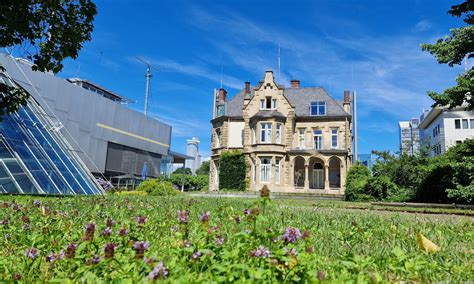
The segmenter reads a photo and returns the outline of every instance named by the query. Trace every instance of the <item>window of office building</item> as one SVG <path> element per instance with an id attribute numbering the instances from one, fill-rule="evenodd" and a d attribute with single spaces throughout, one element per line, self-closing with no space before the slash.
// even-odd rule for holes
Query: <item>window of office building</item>
<path id="1" fill-rule="evenodd" d="M 460 119 L 456 119 L 454 120 L 455 124 L 455 129 L 460 129 L 461 127 L 461 123 Z"/>
<path id="2" fill-rule="evenodd" d="M 462 128 L 464 129 L 468 129 L 469 128 L 468 123 L 468 119 L 462 119 Z"/>

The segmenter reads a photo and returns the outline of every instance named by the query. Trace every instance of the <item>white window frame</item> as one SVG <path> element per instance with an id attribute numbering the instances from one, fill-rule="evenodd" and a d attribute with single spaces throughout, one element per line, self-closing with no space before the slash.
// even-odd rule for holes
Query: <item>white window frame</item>
<path id="1" fill-rule="evenodd" d="M 221 137 L 221 132 L 220 128 L 217 128 L 216 131 L 216 148 L 219 148 L 221 143 L 221 139 L 220 135 Z"/>
<path id="2" fill-rule="evenodd" d="M 298 131 L 298 144 L 299 148 L 304 149 L 306 148 L 305 137 L 305 135 L 306 129 L 302 128 L 299 128 Z"/>
<path id="3" fill-rule="evenodd" d="M 275 162 L 275 184 L 277 184 L 279 185 L 281 181 L 280 182 L 281 176 L 281 159 L 279 159 L 277 158 Z"/>
<path id="4" fill-rule="evenodd" d="M 268 122 L 264 122 L 260 123 L 260 125 L 261 130 L 260 131 L 260 142 L 266 144 L 272 143 L 272 123 Z"/>
<path id="5" fill-rule="evenodd" d="M 327 112 L 327 105 L 325 101 L 312 101 L 310 104 L 310 115 L 313 116 L 325 116 Z M 324 106 L 324 113 L 321 113 L 320 111 L 320 107 L 323 106 Z M 316 108 L 316 113 L 314 113 L 312 112 L 313 104 Z"/>
<path id="6" fill-rule="evenodd" d="M 252 167 L 252 180 L 254 184 L 256 181 L 256 168 L 257 168 L 256 164 L 256 160 L 253 160 Z"/>
<path id="7" fill-rule="evenodd" d="M 261 99 L 260 102 L 260 110 L 264 110 L 265 108 L 265 99 Z"/>
<path id="8" fill-rule="evenodd" d="M 260 158 L 260 183 L 264 184 L 265 183 L 270 183 L 271 181 L 271 159 L 267 157 L 265 158 Z M 268 160 L 268 164 L 264 163 L 265 160 Z"/>
<path id="9" fill-rule="evenodd" d="M 461 118 L 461 123 L 462 129 L 469 129 L 469 119 L 465 118 L 463 118 L 462 120 Z M 466 124 L 463 123 L 465 122 Z"/>
<path id="10" fill-rule="evenodd" d="M 333 149 L 337 149 L 339 147 L 338 142 L 338 128 L 332 128 L 331 131 L 331 146 Z M 334 137 L 336 138 L 335 142 L 337 143 L 334 145 Z M 335 130 L 335 134 L 334 132 Z"/>
<path id="11" fill-rule="evenodd" d="M 276 123 L 276 142 L 277 144 L 281 144 L 281 130 L 282 124 L 280 123 Z"/>
<path id="12" fill-rule="evenodd" d="M 323 130 L 321 129 L 315 129 L 313 132 L 313 137 L 314 149 L 316 150 L 320 150 L 324 148 L 323 139 Z M 320 139 L 319 143 L 317 143 L 317 138 L 321 138 Z M 321 133 L 316 133 L 319 132 Z"/>
<path id="13" fill-rule="evenodd" d="M 277 99 L 272 99 L 272 109 L 277 109 L 277 103 L 278 105 L 277 100 Z"/>

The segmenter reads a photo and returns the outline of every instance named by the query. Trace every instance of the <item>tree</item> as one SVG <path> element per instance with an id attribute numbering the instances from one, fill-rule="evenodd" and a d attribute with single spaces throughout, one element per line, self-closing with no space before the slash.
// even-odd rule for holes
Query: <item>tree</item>
<path id="1" fill-rule="evenodd" d="M 463 27 L 451 30 L 451 35 L 439 40 L 434 44 L 422 44 L 422 50 L 430 52 L 437 59 L 438 63 L 447 64 L 451 67 L 461 64 L 464 58 L 470 59 L 474 57 L 474 13 L 474 1 L 468 0 L 460 4 L 452 6 L 448 13 L 456 17 L 464 17 L 463 21 L 468 25 Z M 447 106 L 451 108 L 462 105 L 466 101 L 468 109 L 474 109 L 474 94 L 472 93 L 474 89 L 474 66 L 466 72 L 458 76 L 456 86 L 449 88 L 440 93 L 431 91 L 427 93 L 435 102 L 434 106 Z"/>
<path id="2" fill-rule="evenodd" d="M 94 18 L 97 13 L 96 5 L 90 0 L 54 0 L 46 1 L 24 0 L 1 0 L 0 5 L 0 47 L 18 46 L 28 59 L 34 62 L 33 70 L 59 72 L 63 69 L 62 61 L 67 58 L 77 58 L 79 51 L 82 47 L 83 43 L 91 39 Z M 18 89 L 13 90 L 11 86 L 0 83 L 0 116 L 17 111 L 20 105 L 26 105 L 29 94 Z M 0 72 L 5 71 L 0 65 Z"/>
<path id="3" fill-rule="evenodd" d="M 208 161 L 204 161 L 201 165 L 196 171 L 196 175 L 209 175 L 210 167 L 210 162 Z"/>
<path id="4" fill-rule="evenodd" d="M 173 173 L 174 174 L 179 174 L 192 175 L 192 172 L 190 168 L 185 168 L 179 167 L 181 168 L 177 168 Z"/>

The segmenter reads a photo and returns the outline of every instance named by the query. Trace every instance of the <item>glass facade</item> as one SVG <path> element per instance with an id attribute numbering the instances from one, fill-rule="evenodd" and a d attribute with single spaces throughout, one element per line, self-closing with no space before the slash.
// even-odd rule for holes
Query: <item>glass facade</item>
<path id="1" fill-rule="evenodd" d="M 0 192 L 7 193 L 53 194 L 100 194 L 104 192 L 74 151 L 60 133 L 61 126 L 55 125 L 36 101 L 31 98 L 26 106 L 22 106 L 17 113 L 4 116 L 0 122 Z M 5 77 L 3 81 L 8 81 Z"/>

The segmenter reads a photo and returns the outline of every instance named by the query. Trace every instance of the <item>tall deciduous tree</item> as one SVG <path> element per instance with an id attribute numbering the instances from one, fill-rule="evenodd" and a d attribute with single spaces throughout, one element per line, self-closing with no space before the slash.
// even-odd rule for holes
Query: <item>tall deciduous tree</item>
<path id="1" fill-rule="evenodd" d="M 434 44 L 423 44 L 422 49 L 431 53 L 436 58 L 439 63 L 447 64 L 451 67 L 462 64 L 464 58 L 470 59 L 474 57 L 474 1 L 468 0 L 460 4 L 452 6 L 448 13 L 453 16 L 458 17 L 462 17 L 467 26 L 451 30 L 451 35 L 439 40 Z M 456 86 L 449 88 L 440 93 L 431 91 L 427 93 L 435 101 L 435 105 L 442 106 L 448 106 L 451 108 L 462 105 L 466 101 L 468 109 L 474 109 L 474 66 L 464 73 L 458 76 Z"/>
<path id="2" fill-rule="evenodd" d="M 62 61 L 69 57 L 75 59 L 84 42 L 90 41 L 93 28 L 93 21 L 97 11 L 95 4 L 90 0 L 50 0 L 46 1 L 32 0 L 0 0 L 0 47 L 18 46 L 28 59 L 34 62 L 33 70 L 59 72 L 63 69 Z M 0 116 L 17 111 L 20 106 L 26 104 L 29 95 L 17 90 L 13 91 L 10 87 L 0 83 Z M 0 73 L 5 69 L 0 66 Z"/>

